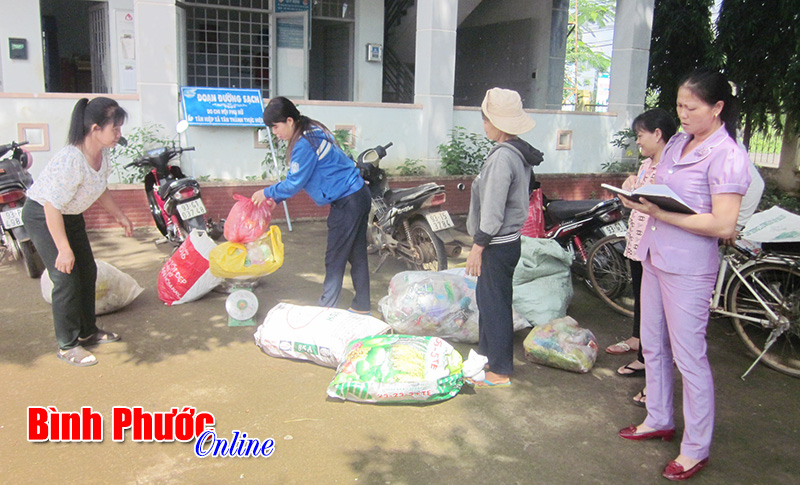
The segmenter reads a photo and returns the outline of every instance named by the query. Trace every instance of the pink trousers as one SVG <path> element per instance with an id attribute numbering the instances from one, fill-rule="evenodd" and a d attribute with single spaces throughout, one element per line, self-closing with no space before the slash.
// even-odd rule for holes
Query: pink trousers
<path id="1" fill-rule="evenodd" d="M 653 266 L 648 258 L 643 264 L 643 274 L 641 290 L 641 342 L 646 365 L 647 399 L 647 417 L 644 422 L 646 426 L 660 430 L 674 428 L 673 403 L 673 358 L 682 376 L 683 393 L 684 430 L 680 454 L 696 459 L 703 459 L 709 456 L 714 420 L 714 392 L 712 375 L 707 355 L 706 332 L 709 316 L 709 305 L 717 274 L 693 275 L 683 275 L 664 272 Z"/>

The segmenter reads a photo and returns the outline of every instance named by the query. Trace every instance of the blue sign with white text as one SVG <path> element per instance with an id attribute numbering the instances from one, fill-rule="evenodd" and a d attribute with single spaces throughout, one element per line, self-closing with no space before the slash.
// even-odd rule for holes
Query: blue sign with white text
<path id="1" fill-rule="evenodd" d="M 260 90 L 254 89 L 214 88 L 196 87 L 181 87 L 181 94 L 185 119 L 192 125 L 233 126 L 263 126 L 263 98 Z"/>

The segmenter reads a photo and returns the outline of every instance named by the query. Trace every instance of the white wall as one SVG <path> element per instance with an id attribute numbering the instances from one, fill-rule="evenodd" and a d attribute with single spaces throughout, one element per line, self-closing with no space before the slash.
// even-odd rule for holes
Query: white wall
<path id="1" fill-rule="evenodd" d="M 39 0 L 22 1 L 16 0 L 0 0 L 0 32 L 0 77 L 0 92 L 33 93 L 44 92 L 44 71 Z M 9 38 L 22 38 L 27 39 L 28 60 L 9 59 Z"/>
<path id="2" fill-rule="evenodd" d="M 0 144 L 4 144 L 14 141 L 19 141 L 18 134 L 18 123 L 25 123 L 46 124 L 49 134 L 49 151 L 33 151 L 34 165 L 31 171 L 35 178 L 51 157 L 59 150 L 66 145 L 71 114 L 74 106 L 80 96 L 76 94 L 60 94 L 11 96 L 0 94 Z M 142 124 L 139 114 L 139 103 L 135 96 L 111 96 L 116 98 L 121 106 L 127 111 L 129 116 L 126 124 L 123 128 L 123 135 L 131 126 L 138 126 Z"/>
<path id="3" fill-rule="evenodd" d="M 616 114 L 541 110 L 526 110 L 536 122 L 535 128 L 520 137 L 544 153 L 544 162 L 534 170 L 538 173 L 595 173 L 601 171 L 601 164 L 615 160 L 616 152 L 610 142 L 616 129 L 617 119 Z M 480 108 L 462 108 L 454 110 L 454 125 L 463 127 L 474 133 L 483 133 Z M 556 150 L 559 131 L 572 131 L 572 148 L 568 150 Z"/>

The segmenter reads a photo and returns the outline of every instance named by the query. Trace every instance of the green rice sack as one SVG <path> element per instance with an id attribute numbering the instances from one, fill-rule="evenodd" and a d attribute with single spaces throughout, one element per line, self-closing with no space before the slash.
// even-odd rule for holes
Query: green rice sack
<path id="1" fill-rule="evenodd" d="M 450 399 L 458 393 L 462 385 L 462 357 L 450 344 L 438 337 L 395 335 L 374 336 L 355 340 L 349 344 L 327 391 L 330 397 L 359 402 L 400 402 L 404 403 L 440 401 Z"/>

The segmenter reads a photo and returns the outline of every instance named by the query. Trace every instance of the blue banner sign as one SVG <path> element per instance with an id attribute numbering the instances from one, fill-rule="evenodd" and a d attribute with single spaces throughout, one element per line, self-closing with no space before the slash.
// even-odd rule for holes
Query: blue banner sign
<path id="1" fill-rule="evenodd" d="M 211 88 L 198 87 L 180 87 L 185 119 L 192 125 L 235 126 L 263 126 L 263 101 L 261 91 L 256 89 Z"/>

